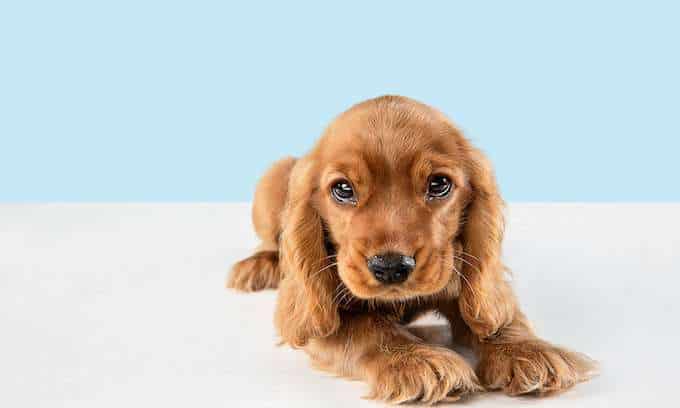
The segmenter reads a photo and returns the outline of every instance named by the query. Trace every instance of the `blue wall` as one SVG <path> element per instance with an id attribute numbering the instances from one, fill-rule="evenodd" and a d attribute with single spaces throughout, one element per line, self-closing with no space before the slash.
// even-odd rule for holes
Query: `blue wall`
<path id="1" fill-rule="evenodd" d="M 356 101 L 386 93 L 404 94 L 428 102 L 450 115 L 495 162 L 501 186 L 508 201 L 680 201 L 680 140 L 680 83 L 680 8 L 671 2 L 645 1 L 548 1 L 335 2 L 245 1 L 239 5 L 225 1 L 121 1 L 17 1 L 0 3 L 0 201 L 250 201 L 255 181 L 270 162 L 283 155 L 304 153 L 332 117 Z"/>

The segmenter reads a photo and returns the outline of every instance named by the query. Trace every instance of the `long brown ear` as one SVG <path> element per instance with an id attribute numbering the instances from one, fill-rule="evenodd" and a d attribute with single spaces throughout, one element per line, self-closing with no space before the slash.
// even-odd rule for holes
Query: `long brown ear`
<path id="1" fill-rule="evenodd" d="M 280 239 L 280 254 L 284 276 L 279 288 L 278 302 L 275 317 L 275 323 L 283 341 L 295 347 L 301 347 L 311 338 L 328 336 L 337 330 L 340 324 L 339 312 L 333 301 L 333 295 L 338 282 L 336 275 L 331 272 L 329 265 L 332 260 L 328 259 L 324 243 L 323 222 L 312 202 L 312 196 L 317 184 L 314 182 L 315 166 L 311 159 L 305 158 L 297 162 L 290 176 L 289 190 L 286 209 L 283 214 L 283 227 Z"/>
<path id="2" fill-rule="evenodd" d="M 503 202 L 498 190 L 492 168 L 483 154 L 471 146 L 469 151 L 471 159 L 468 169 L 471 177 L 472 197 L 466 211 L 467 221 L 463 227 L 462 237 L 466 260 L 463 273 L 467 281 L 463 285 L 459 299 L 459 304 L 462 317 L 475 334 L 482 338 L 492 337 L 501 329 L 513 320 L 516 303 L 511 289 L 504 277 L 505 269 L 500 260 L 503 235 L 504 231 Z"/>

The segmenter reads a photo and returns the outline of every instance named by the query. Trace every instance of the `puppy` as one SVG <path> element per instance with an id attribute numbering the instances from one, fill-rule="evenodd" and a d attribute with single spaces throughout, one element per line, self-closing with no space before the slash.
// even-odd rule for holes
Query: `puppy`
<path id="1" fill-rule="evenodd" d="M 365 380 L 371 388 L 370 397 L 394 403 L 451 401 L 477 391 L 500 389 L 511 395 L 542 394 L 563 390 L 589 378 L 595 363 L 584 355 L 560 348 L 538 338 L 520 309 L 509 284 L 504 279 L 505 270 L 500 258 L 504 224 L 502 203 L 490 164 L 443 114 L 428 106 L 402 96 L 384 96 L 355 105 L 334 120 L 310 153 L 300 159 L 286 158 L 274 164 L 256 187 L 252 221 L 262 242 L 256 253 L 234 265 L 227 286 L 244 291 L 279 288 L 275 324 L 284 342 L 308 352 L 317 367 L 351 378 Z M 426 311 L 437 311 L 449 321 L 454 340 L 472 348 L 480 359 L 475 370 L 453 350 L 425 342 L 404 329 L 404 325 Z"/>

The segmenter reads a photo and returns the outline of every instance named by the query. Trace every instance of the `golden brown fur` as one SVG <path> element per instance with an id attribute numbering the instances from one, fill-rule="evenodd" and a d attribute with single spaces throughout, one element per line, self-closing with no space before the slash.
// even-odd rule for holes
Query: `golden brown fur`
<path id="1" fill-rule="evenodd" d="M 583 355 L 559 348 L 537 338 L 517 305 L 499 256 L 503 234 L 503 207 L 490 164 L 441 113 L 428 106 L 404 97 L 386 96 L 359 103 L 334 120 L 311 152 L 298 160 L 288 158 L 276 163 L 257 186 L 252 219 L 262 244 L 255 254 L 235 265 L 227 285 L 245 291 L 279 287 L 275 324 L 284 342 L 304 350 L 311 356 L 316 366 L 341 375 L 366 381 L 371 388 L 371 397 L 392 402 L 418 401 L 428 403 L 454 399 L 484 389 L 501 389 L 512 395 L 560 391 L 588 378 L 594 367 L 592 361 Z M 472 347 L 480 359 L 475 371 L 453 350 L 429 344 L 405 330 L 402 326 L 430 309 L 439 312 L 449 320 L 455 340 Z M 387 250 L 412 255 L 417 264 L 406 281 L 397 285 L 385 285 L 376 280 L 366 266 L 366 258 Z M 456 186 L 449 197 L 439 200 L 426 199 L 426 184 L 433 173 L 445 175 Z M 331 186 L 340 179 L 350 181 L 358 199 L 355 205 L 342 205 L 329 194 Z"/>

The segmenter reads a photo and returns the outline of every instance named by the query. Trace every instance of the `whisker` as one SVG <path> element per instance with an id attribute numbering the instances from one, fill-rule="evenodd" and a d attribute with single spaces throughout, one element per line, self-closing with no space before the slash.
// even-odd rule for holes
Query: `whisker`
<path id="1" fill-rule="evenodd" d="M 334 296 L 332 300 L 332 304 L 337 305 L 339 305 L 339 300 L 340 294 L 343 292 L 340 290 L 338 290 Z"/>
<path id="2" fill-rule="evenodd" d="M 339 306 L 340 295 L 344 292 L 344 288 L 342 282 L 340 282 L 336 287 L 335 292 L 336 292 L 332 300 L 332 303 L 335 304 L 337 300 Z"/>
<path id="3" fill-rule="evenodd" d="M 481 273 L 479 267 L 464 259 L 455 255 L 454 254 L 454 259 L 460 260 L 469 266 L 473 268 L 479 273 Z"/>
<path id="4" fill-rule="evenodd" d="M 476 260 L 479 262 L 480 262 L 480 259 L 477 257 L 469 253 L 464 251 L 460 251 L 460 254 L 463 255 L 467 256 Z"/>
<path id="5" fill-rule="evenodd" d="M 335 262 L 328 265 L 327 265 L 316 272 L 310 277 L 313 278 L 315 277 L 323 271 L 338 265 L 338 262 Z"/>
<path id="6" fill-rule="evenodd" d="M 339 305 L 345 306 L 348 305 L 351 300 L 351 292 L 345 287 L 343 287 L 343 293 L 344 293 L 341 299 Z"/>
<path id="7" fill-rule="evenodd" d="M 352 303 L 353 299 L 353 296 L 349 290 L 347 292 L 347 298 L 343 301 L 343 305 L 348 306 Z"/>
<path id="8" fill-rule="evenodd" d="M 453 269 L 463 280 L 467 285 L 471 291 L 472 291 L 474 296 L 477 296 L 477 293 L 474 288 L 466 277 L 454 266 Z"/>

